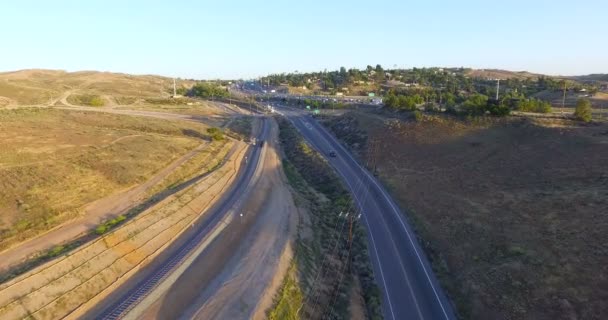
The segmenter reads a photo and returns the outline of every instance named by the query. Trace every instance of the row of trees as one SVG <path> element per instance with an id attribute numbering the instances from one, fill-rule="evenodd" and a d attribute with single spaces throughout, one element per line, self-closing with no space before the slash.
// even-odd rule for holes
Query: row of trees
<path id="1" fill-rule="evenodd" d="M 209 98 L 228 97 L 229 95 L 228 90 L 216 84 L 204 82 L 199 82 L 192 87 L 187 93 L 188 97 L 189 96 L 204 98 Z"/>
<path id="2" fill-rule="evenodd" d="M 389 94 L 385 96 L 383 101 L 386 106 L 394 110 L 403 110 L 412 111 L 416 109 L 417 105 L 421 104 L 425 101 L 421 95 L 415 94 L 411 96 L 405 95 L 397 95 L 393 93 L 389 93 Z"/>
<path id="3" fill-rule="evenodd" d="M 551 112 L 551 103 L 537 99 L 531 98 L 533 99 L 526 99 L 516 102 L 516 109 L 520 111 L 526 112 L 547 113 Z"/>

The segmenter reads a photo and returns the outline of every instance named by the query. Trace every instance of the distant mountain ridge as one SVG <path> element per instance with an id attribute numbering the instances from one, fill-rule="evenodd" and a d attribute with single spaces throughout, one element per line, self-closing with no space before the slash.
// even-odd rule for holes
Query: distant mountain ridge
<path id="1" fill-rule="evenodd" d="M 601 81 L 608 82 L 608 74 L 600 73 L 596 74 L 593 74 L 577 76 L 570 77 L 570 78 L 581 81 Z"/>

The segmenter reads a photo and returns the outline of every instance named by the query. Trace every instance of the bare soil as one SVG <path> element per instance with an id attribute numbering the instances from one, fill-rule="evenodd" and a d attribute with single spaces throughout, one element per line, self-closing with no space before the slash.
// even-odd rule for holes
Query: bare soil
<path id="1" fill-rule="evenodd" d="M 141 319 L 153 318 L 164 319 L 175 318 L 220 319 L 264 319 L 266 309 L 272 306 L 274 294 L 278 289 L 293 257 L 292 242 L 295 231 L 296 218 L 294 205 L 290 192 L 286 187 L 282 173 L 281 163 L 276 151 L 275 137 L 268 141 L 263 170 L 258 181 L 248 194 L 244 195 L 243 202 L 232 212 L 236 217 L 208 249 L 193 262 L 188 269 L 157 302 L 150 306 L 146 312 L 140 315 Z M 273 123 L 272 136 L 277 137 L 277 126 Z M 236 213 L 244 213 L 242 218 Z"/>

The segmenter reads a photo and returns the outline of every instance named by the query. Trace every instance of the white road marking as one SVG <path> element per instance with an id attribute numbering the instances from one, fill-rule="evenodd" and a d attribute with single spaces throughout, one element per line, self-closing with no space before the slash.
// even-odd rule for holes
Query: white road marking
<path id="1" fill-rule="evenodd" d="M 320 125 L 322 131 L 324 131 L 330 138 L 336 142 L 343 151 L 354 163 L 368 178 L 377 188 L 382 194 L 391 207 L 393 214 L 395 214 L 400 222 L 402 227 L 406 233 L 409 241 L 415 252 L 419 262 L 423 269 L 427 279 L 441 308 L 444 315 L 446 319 L 450 319 L 449 318 L 446 311 L 431 280 L 428 272 L 426 267 L 423 262 L 421 257 L 413 241 L 410 233 L 407 229 L 403 221 L 401 216 L 392 202 L 385 192 L 363 167 L 362 168 L 359 164 L 342 145 L 338 142 Z"/>
<path id="2" fill-rule="evenodd" d="M 384 276 L 382 263 L 381 263 L 379 258 L 378 251 L 372 232 L 369 232 L 372 241 L 372 245 L 374 249 L 376 260 L 378 264 L 380 270 L 380 274 L 382 281 L 384 290 L 389 304 L 389 308 L 392 318 L 392 319 L 396 319 L 393 309 L 392 303 L 390 298 L 390 294 L 388 292 L 386 281 Z M 360 208 L 362 208 L 360 199 L 359 199 L 357 194 L 353 193 L 354 196 Z M 350 190 L 355 190 L 347 179 L 344 179 L 349 186 Z M 365 215 L 364 216 L 369 231 L 369 224 Z M 289 120 L 294 122 L 291 119 Z"/>

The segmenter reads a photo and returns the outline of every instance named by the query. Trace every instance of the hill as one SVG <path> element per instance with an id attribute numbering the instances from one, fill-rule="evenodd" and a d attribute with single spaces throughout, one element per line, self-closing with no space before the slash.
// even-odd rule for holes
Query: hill
<path id="1" fill-rule="evenodd" d="M 606 270 L 608 219 L 608 189 L 605 160 L 608 156 L 608 126 L 604 124 L 585 125 L 565 120 L 538 120 L 518 118 L 482 118 L 470 121 L 446 116 L 425 115 L 417 121 L 380 113 L 352 112 L 343 116 L 326 119 L 326 125 L 338 136 L 355 150 L 385 184 L 416 226 L 441 280 L 463 319 L 602 319 L 601 314 L 608 314 Z"/>
<path id="2" fill-rule="evenodd" d="M 536 79 L 541 75 L 524 71 L 512 71 L 496 69 L 471 69 L 464 73 L 469 77 L 487 79 L 517 79 L 524 80 L 528 78 Z"/>
<path id="3" fill-rule="evenodd" d="M 608 82 L 608 74 L 588 74 L 590 75 L 585 75 L 569 77 L 575 80 L 582 81 L 593 81 Z"/>
<path id="4" fill-rule="evenodd" d="M 63 96 L 73 94 L 99 96 L 111 104 L 125 100 L 134 100 L 134 98 L 159 97 L 168 97 L 174 83 L 172 78 L 153 75 L 132 75 L 117 73 L 90 71 L 69 72 L 58 70 L 32 69 L 0 73 L 0 106 L 54 104 Z M 195 81 L 185 80 L 178 80 L 179 86 L 191 87 Z"/>

